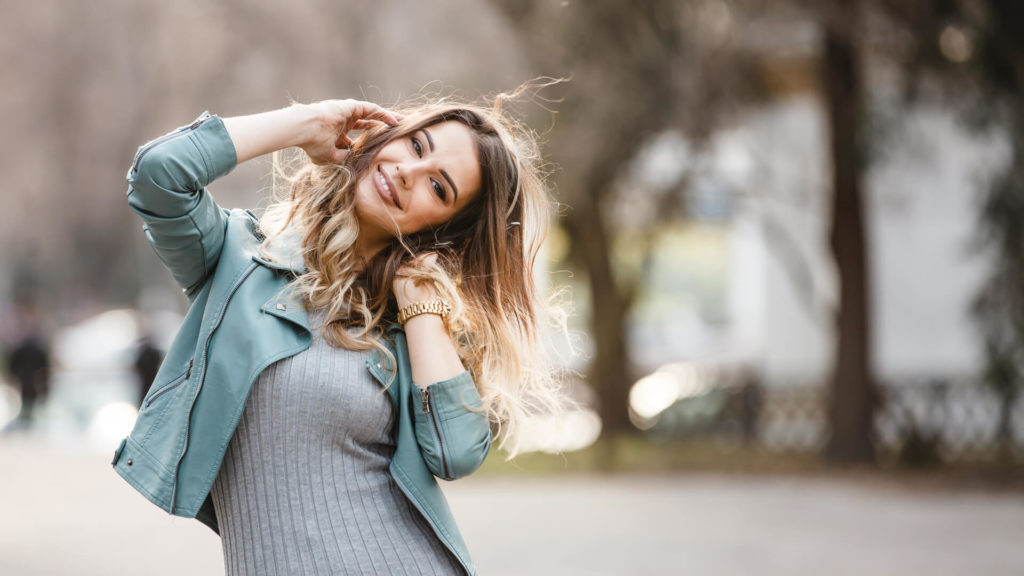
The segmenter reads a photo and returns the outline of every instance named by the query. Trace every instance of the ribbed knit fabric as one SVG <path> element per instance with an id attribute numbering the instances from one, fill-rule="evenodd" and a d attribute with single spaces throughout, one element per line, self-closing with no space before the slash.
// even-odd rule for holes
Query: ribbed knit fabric
<path id="1" fill-rule="evenodd" d="M 335 349 L 317 336 L 308 350 L 268 367 L 256 381 L 240 422 L 230 442 L 212 492 L 221 535 L 227 575 L 294 575 L 381 574 L 440 575 L 465 574 L 462 568 L 390 476 L 387 468 L 396 447 L 393 438 L 394 408 L 386 391 L 371 377 L 364 363 L 369 353 Z"/>

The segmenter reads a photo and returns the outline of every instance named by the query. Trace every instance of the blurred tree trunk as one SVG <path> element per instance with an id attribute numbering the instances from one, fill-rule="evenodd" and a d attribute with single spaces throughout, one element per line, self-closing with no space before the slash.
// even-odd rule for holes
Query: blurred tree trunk
<path id="1" fill-rule="evenodd" d="M 590 328 L 595 342 L 593 359 L 589 368 L 588 378 L 598 392 L 600 400 L 598 410 L 604 432 L 617 435 L 635 430 L 631 424 L 628 413 L 628 390 L 633 377 L 627 340 L 627 317 L 631 304 L 631 298 L 621 292 L 611 263 L 611 231 L 606 224 L 602 199 L 611 183 L 594 181 L 604 176 L 593 173 L 619 169 L 605 164 L 602 170 L 593 171 L 582 189 L 599 192 L 590 198 L 580 198 L 564 220 L 573 244 L 573 255 L 579 266 L 587 271 L 591 300 Z"/>
<path id="2" fill-rule="evenodd" d="M 628 393 L 637 375 L 632 361 L 627 332 L 629 313 L 645 276 L 617 269 L 612 257 L 617 228 L 617 195 L 625 188 L 628 201 L 658 203 L 644 234 L 655 235 L 659 224 L 682 212 L 682 191 L 666 196 L 663 203 L 645 193 L 640 183 L 622 182 L 629 168 L 652 139 L 669 132 L 681 133 L 696 147 L 757 83 L 749 58 L 740 55 L 737 46 L 726 40 L 735 20 L 724 6 L 707 6 L 704 2 L 671 0 L 549 2 L 542 0 L 505 0 L 493 3 L 521 35 L 523 47 L 532 69 L 570 79 L 552 90 L 562 95 L 554 125 L 547 132 L 546 156 L 558 166 L 558 197 L 568 207 L 562 219 L 570 238 L 570 258 L 587 276 L 590 299 L 590 331 L 595 343 L 587 378 L 597 393 L 603 436 L 612 437 L 638 432 L 631 422 Z M 614 466 L 614 446 L 605 453 L 605 466 Z M 656 244 L 648 239 L 648 248 Z"/>
<path id="3" fill-rule="evenodd" d="M 870 339 L 870 305 L 867 257 L 865 247 L 862 183 L 865 161 L 864 94 L 859 45 L 861 37 L 859 0 L 836 0 L 826 9 L 822 76 L 829 123 L 832 165 L 833 203 L 830 241 L 839 276 L 839 307 L 837 313 L 837 345 L 831 380 L 829 415 L 832 429 L 826 452 L 830 460 L 841 463 L 871 463 L 875 457 L 872 438 L 873 415 L 875 394 L 871 370 Z"/>
<path id="4" fill-rule="evenodd" d="M 611 255 L 615 234 L 613 194 L 622 185 L 621 178 L 646 143 L 663 132 L 681 128 L 685 107 L 696 111 L 693 96 L 685 91 L 699 85 L 700 91 L 717 83 L 699 83 L 693 68 L 685 63 L 683 3 L 666 0 L 646 0 L 628 3 L 606 2 L 549 3 L 537 0 L 494 2 L 521 36 L 532 68 L 571 78 L 553 90 L 563 94 L 556 122 L 548 134 L 547 156 L 559 166 L 558 198 L 570 207 L 562 218 L 570 238 L 570 258 L 587 276 L 590 295 L 590 328 L 595 345 L 587 379 L 597 392 L 603 435 L 613 437 L 637 432 L 630 419 L 628 392 L 636 377 L 627 340 L 627 319 L 641 278 L 628 277 L 614 266 Z M 694 114 L 701 126 L 708 125 L 716 107 L 707 105 Z M 607 452 L 604 465 L 613 466 L 614 454 Z M 638 196 L 636 201 L 655 201 Z"/>

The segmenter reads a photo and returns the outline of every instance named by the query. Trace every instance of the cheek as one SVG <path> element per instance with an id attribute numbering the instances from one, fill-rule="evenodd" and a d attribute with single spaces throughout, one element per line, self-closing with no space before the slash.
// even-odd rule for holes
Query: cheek
<path id="1" fill-rule="evenodd" d="M 367 192 L 365 182 L 360 182 L 355 189 L 354 205 L 357 212 L 364 212 L 370 204 L 367 201 Z"/>
<path id="2" fill-rule="evenodd" d="M 398 220 L 402 233 L 407 235 L 412 234 L 441 225 L 448 220 L 446 212 L 436 206 L 429 203 L 415 204 L 409 207 L 405 214 L 398 216 Z"/>
<path id="3" fill-rule="evenodd" d="M 448 208 L 433 204 L 424 211 L 424 220 L 429 223 L 430 226 L 437 226 L 442 225 L 454 218 L 455 213 Z"/>
<path id="4" fill-rule="evenodd" d="M 384 218 L 384 207 L 377 196 L 376 191 L 371 184 L 361 182 L 355 189 L 354 208 L 356 215 L 361 219 L 369 218 L 379 220 Z"/>

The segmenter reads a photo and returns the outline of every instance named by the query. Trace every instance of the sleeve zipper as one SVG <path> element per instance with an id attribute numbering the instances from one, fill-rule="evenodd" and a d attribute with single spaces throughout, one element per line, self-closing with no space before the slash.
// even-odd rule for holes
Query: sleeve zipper
<path id="1" fill-rule="evenodd" d="M 432 404 L 428 387 L 422 389 L 422 406 L 425 413 L 430 415 L 433 426 L 438 443 L 443 476 L 447 479 L 451 478 L 448 468 L 443 442 L 435 412 L 432 408 Z"/>
<path id="2" fill-rule="evenodd" d="M 194 358 L 191 358 L 186 373 L 171 383 L 165 386 L 146 400 L 145 405 L 147 407 L 151 405 L 154 401 L 167 392 L 175 388 L 184 382 L 187 381 L 190 376 Z"/>
<path id="3" fill-rule="evenodd" d="M 153 148 L 162 143 L 182 135 L 197 128 L 213 116 L 207 110 L 190 124 L 179 128 L 176 130 L 153 140 L 141 147 L 137 153 L 133 161 L 131 171 L 132 174 L 137 174 L 139 165 L 144 156 Z"/>

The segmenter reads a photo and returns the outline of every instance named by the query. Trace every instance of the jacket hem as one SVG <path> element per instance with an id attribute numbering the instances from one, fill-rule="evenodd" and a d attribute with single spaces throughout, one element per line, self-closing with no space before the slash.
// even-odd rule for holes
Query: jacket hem
<path id="1" fill-rule="evenodd" d="M 406 474 L 404 470 L 392 460 L 392 464 L 389 468 L 395 481 L 413 504 L 428 521 L 435 533 L 463 567 L 469 576 L 476 576 L 476 571 L 472 561 L 464 558 L 451 543 L 452 537 L 429 511 L 423 508 L 421 503 L 426 500 Z"/>
<path id="2" fill-rule="evenodd" d="M 113 463 L 114 470 L 127 482 L 148 500 L 166 512 L 170 511 L 170 503 L 166 493 L 170 493 L 173 484 L 167 479 L 174 475 L 163 466 L 147 451 L 138 445 L 132 438 L 128 437 L 123 448 Z M 173 515 L 190 518 L 194 518 L 197 512 L 189 508 L 175 507 Z M 156 489 L 152 489 L 154 483 L 142 480 L 139 476 L 160 479 Z M 164 495 L 157 494 L 165 491 Z"/>

